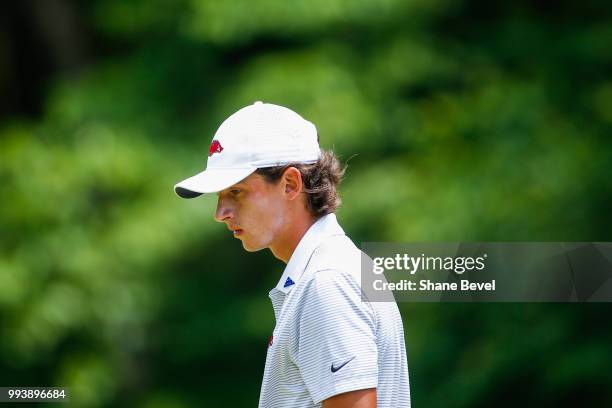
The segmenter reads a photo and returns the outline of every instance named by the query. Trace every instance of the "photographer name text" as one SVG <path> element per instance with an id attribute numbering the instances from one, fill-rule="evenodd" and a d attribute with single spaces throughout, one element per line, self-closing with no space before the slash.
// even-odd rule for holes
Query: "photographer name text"
<path id="1" fill-rule="evenodd" d="M 464 279 L 459 282 L 436 282 L 426 279 L 419 280 L 418 283 L 410 280 L 403 279 L 396 282 L 387 282 L 383 280 L 374 280 L 373 285 L 374 289 L 378 291 L 390 290 L 393 291 L 475 291 L 495 291 L 495 280 L 484 282 L 471 282 L 468 280 Z"/>

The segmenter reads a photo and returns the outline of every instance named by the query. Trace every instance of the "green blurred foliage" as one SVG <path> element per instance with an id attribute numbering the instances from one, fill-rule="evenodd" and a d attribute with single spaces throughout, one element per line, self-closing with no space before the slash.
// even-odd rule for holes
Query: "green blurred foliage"
<path id="1" fill-rule="evenodd" d="M 332 148 L 349 164 L 338 217 L 354 241 L 611 241 L 612 219 L 612 78 L 610 10 L 603 1 L 563 2 L 551 8 L 522 1 L 499 4 L 468 0 L 294 1 L 259 0 L 252 2 L 102 0 L 76 3 L 82 21 L 106 47 L 84 69 L 55 77 L 39 119 L 11 118 L 0 128 L 0 235 L 0 382 L 5 385 L 50 385 L 71 387 L 74 406 L 186 407 L 191 406 L 254 406 L 257 402 L 267 339 L 275 324 L 267 293 L 284 268 L 268 253 L 247 254 L 222 226 L 212 222 L 215 197 L 179 201 L 172 192 L 173 183 L 202 169 L 210 140 L 221 120 L 257 99 L 289 106 L 317 124 L 323 147 Z M 414 407 L 611 405 L 612 374 L 608 371 L 612 331 L 605 321 L 610 306 L 587 304 L 402 304 Z"/>

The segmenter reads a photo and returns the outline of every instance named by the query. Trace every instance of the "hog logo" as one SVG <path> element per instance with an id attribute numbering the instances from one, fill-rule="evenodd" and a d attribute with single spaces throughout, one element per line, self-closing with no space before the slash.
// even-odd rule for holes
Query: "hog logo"
<path id="1" fill-rule="evenodd" d="M 223 150 L 223 148 L 218 140 L 213 140 L 210 146 L 209 153 L 209 157 L 216 153 L 221 153 Z"/>
<path id="2" fill-rule="evenodd" d="M 273 335 L 271 335 L 268 340 L 267 348 L 270 348 L 268 347 L 272 346 L 273 342 Z"/>

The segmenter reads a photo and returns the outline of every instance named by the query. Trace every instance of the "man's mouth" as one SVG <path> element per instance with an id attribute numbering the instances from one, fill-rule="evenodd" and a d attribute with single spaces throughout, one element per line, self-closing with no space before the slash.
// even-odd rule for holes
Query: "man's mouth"
<path id="1" fill-rule="evenodd" d="M 227 228 L 233 233 L 234 237 L 240 236 L 243 232 L 243 230 L 239 228 L 235 227 L 231 225 L 227 225 Z"/>

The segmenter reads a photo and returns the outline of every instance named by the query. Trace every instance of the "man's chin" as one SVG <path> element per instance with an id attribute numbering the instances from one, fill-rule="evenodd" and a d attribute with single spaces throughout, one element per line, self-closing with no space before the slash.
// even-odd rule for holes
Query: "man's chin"
<path id="1" fill-rule="evenodd" d="M 256 252 L 261 250 L 265 248 L 264 246 L 257 246 L 252 244 L 245 241 L 242 241 L 243 248 L 248 252 Z"/>

